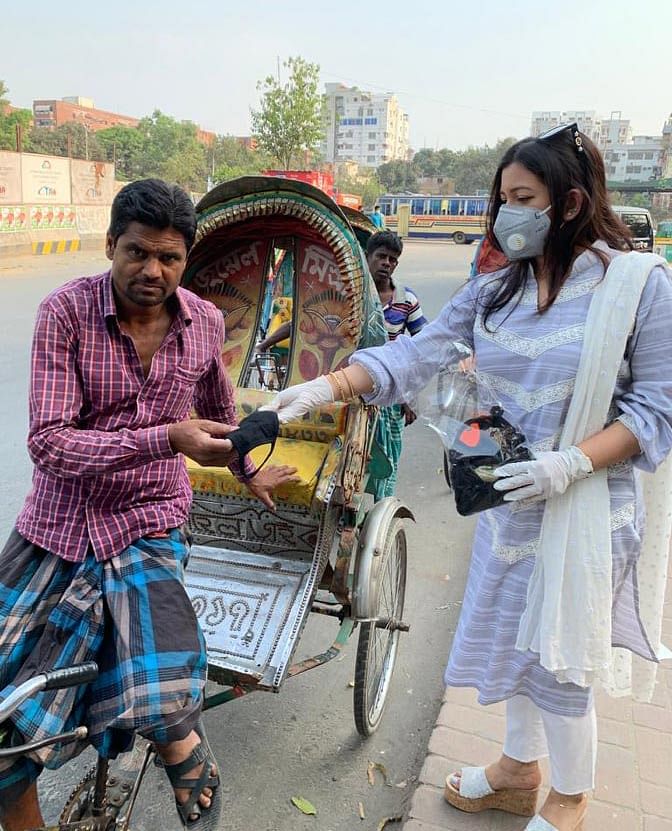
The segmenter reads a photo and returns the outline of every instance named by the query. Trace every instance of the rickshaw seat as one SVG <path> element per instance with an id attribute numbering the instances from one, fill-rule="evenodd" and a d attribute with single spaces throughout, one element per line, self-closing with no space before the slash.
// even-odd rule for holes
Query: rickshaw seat
<path id="1" fill-rule="evenodd" d="M 330 453 L 334 455 L 339 453 L 340 448 L 336 445 L 280 437 L 277 441 L 272 455 L 266 465 L 286 465 L 297 468 L 298 482 L 286 483 L 275 490 L 274 497 L 289 504 L 310 507 L 325 461 Z M 245 485 L 238 481 L 228 467 L 202 467 L 192 460 L 187 460 L 188 471 L 193 491 L 218 495 L 243 497 L 249 494 Z M 256 467 L 262 462 L 268 453 L 268 446 L 260 446 L 251 451 L 250 455 Z"/>
<path id="2" fill-rule="evenodd" d="M 284 484 L 275 491 L 275 497 L 286 504 L 311 508 L 316 495 L 320 501 L 321 493 L 317 486 L 332 474 L 340 457 L 348 407 L 339 403 L 315 411 L 300 421 L 282 425 L 273 453 L 266 464 L 291 466 L 297 468 L 298 482 Z M 191 459 L 185 459 L 193 491 L 202 493 L 221 496 L 250 497 L 245 485 L 238 481 L 228 467 L 203 467 Z M 238 387 L 236 394 L 237 415 L 240 420 L 273 398 L 274 393 Z M 269 450 L 269 445 L 263 445 L 254 449 L 250 455 L 256 467 L 264 460 Z"/>

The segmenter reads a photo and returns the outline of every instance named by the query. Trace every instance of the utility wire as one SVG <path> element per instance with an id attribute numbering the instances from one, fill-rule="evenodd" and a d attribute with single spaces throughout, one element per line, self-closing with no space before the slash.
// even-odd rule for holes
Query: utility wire
<path id="1" fill-rule="evenodd" d="M 456 109 L 466 110 L 488 114 L 510 117 L 523 120 L 529 123 L 531 117 L 529 113 L 525 115 L 521 114 L 471 106 L 464 104 L 448 101 L 427 96 L 418 93 L 399 90 L 395 90 L 394 94 L 423 100 Z M 321 71 L 325 74 L 341 80 L 357 84 L 362 84 L 367 87 L 391 92 L 388 85 L 382 85 L 367 81 L 352 78 L 321 68 Z"/>

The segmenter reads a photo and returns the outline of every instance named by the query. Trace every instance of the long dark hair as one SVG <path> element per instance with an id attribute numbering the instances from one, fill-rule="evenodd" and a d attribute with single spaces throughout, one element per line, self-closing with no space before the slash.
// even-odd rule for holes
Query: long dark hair
<path id="1" fill-rule="evenodd" d="M 572 262 L 578 254 L 585 250 L 591 250 L 600 258 L 606 268 L 609 259 L 593 244 L 601 239 L 612 248 L 620 250 L 632 249 L 629 230 L 612 211 L 607 194 L 605 170 L 601 154 L 593 142 L 581 133 L 583 152 L 578 150 L 571 132 L 568 128 L 548 139 L 528 138 L 519 141 L 506 151 L 497 169 L 492 186 L 486 228 L 487 237 L 497 249 L 501 250 L 492 230 L 501 206 L 501 182 L 503 169 L 517 161 L 544 183 L 549 192 L 551 225 L 543 253 L 549 284 L 548 298 L 539 310 L 542 314 L 553 304 L 569 274 Z M 494 291 L 489 290 L 483 302 L 485 326 L 491 314 L 503 308 L 518 294 L 525 283 L 531 260 L 520 260 L 510 264 L 502 280 Z M 568 220 L 563 219 L 568 192 L 573 189 L 579 189 L 584 197 L 577 215 Z"/>

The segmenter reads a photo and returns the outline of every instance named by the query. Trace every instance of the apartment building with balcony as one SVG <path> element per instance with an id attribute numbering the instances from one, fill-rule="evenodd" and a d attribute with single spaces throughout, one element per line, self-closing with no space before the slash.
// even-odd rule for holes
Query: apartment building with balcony
<path id="1" fill-rule="evenodd" d="M 325 104 L 325 139 L 322 146 L 322 153 L 326 162 L 336 164 L 347 161 L 353 161 L 364 167 L 376 167 L 396 159 L 406 160 L 409 153 L 409 127 L 408 116 L 400 106 L 394 93 L 375 94 L 336 83 L 327 83 L 326 87 Z"/>

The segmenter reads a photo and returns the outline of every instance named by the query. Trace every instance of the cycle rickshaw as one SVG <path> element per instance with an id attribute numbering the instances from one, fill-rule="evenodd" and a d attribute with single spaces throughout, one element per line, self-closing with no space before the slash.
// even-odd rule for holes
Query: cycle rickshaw
<path id="1" fill-rule="evenodd" d="M 226 468 L 203 467 L 187 461 L 194 496 L 189 526 L 193 542 L 186 578 L 187 589 L 208 645 L 208 683 L 205 710 L 257 690 L 277 692 L 286 679 L 319 666 L 338 656 L 355 629 L 359 629 L 354 682 L 354 721 L 361 736 L 370 736 L 380 723 L 392 677 L 400 633 L 409 629 L 403 618 L 406 572 L 406 538 L 402 521 L 413 514 L 395 497 L 374 503 L 364 494 L 369 476 L 385 477 L 389 464 L 374 441 L 377 410 L 360 402 L 332 404 L 282 428 L 269 462 L 297 466 L 300 481 L 282 486 L 276 493 L 277 512 L 268 512 Z M 222 356 L 236 388 L 238 416 L 244 418 L 273 397 L 275 390 L 341 367 L 357 346 L 378 344 L 385 338 L 382 315 L 361 248 L 374 226 L 359 212 L 344 213 L 326 194 L 305 183 L 270 177 L 245 177 L 217 186 L 198 203 L 198 229 L 182 284 L 215 304 L 225 317 L 226 335 Z M 101 757 L 70 795 L 60 817 L 58 831 L 127 831 L 143 777 L 154 756 L 153 748 L 139 737 L 132 752 L 111 765 Z M 271 371 L 261 371 L 255 344 L 266 334 L 274 301 L 281 297 L 291 300 L 291 337 L 282 364 L 268 362 Z M 294 652 L 311 612 L 331 616 L 339 623 L 335 638 L 324 652 L 293 663 Z M 45 676 L 24 686 L 21 696 L 58 682 Z M 73 684 L 95 673 L 95 666 L 74 670 L 65 683 Z M 259 446 L 251 454 L 256 465 L 262 461 L 268 449 Z"/>
<path id="2" fill-rule="evenodd" d="M 209 679 L 229 688 L 206 699 L 206 707 L 255 690 L 277 691 L 286 679 L 335 657 L 358 624 L 360 628 L 354 691 L 355 724 L 362 735 L 370 735 L 380 722 L 392 673 L 399 635 L 407 627 L 402 618 L 406 569 L 406 541 L 402 520 L 411 513 L 398 499 L 383 500 L 368 511 L 364 491 L 370 471 L 386 466 L 373 441 L 377 409 L 360 403 L 336 403 L 282 428 L 269 463 L 296 465 L 301 481 L 278 489 L 276 513 L 271 513 L 249 495 L 228 469 L 206 468 L 187 462 L 195 498 L 190 521 L 193 543 L 186 584 L 208 645 Z M 352 211 L 353 224 L 325 193 L 305 183 L 273 177 L 245 177 L 218 186 L 198 203 L 199 227 L 182 284 L 222 309 L 227 332 L 223 356 L 235 387 L 239 417 L 248 415 L 273 397 L 275 389 L 308 380 L 342 366 L 357 346 L 376 338 L 376 296 L 359 241 L 367 231 L 367 218 Z M 292 308 L 291 335 L 284 366 L 268 380 L 257 369 L 256 343 L 265 333 L 270 307 L 280 297 Z M 323 654 L 292 664 L 292 657 L 310 612 L 334 615 L 341 623 L 334 643 Z M 316 603 L 317 590 L 329 591 L 333 604 Z M 255 464 L 263 460 L 268 449 L 261 447 L 251 452 Z"/>

